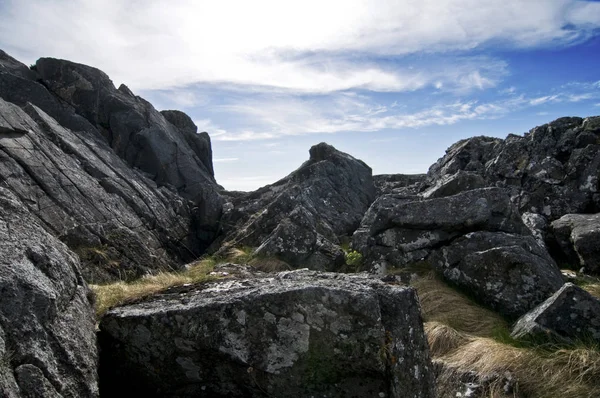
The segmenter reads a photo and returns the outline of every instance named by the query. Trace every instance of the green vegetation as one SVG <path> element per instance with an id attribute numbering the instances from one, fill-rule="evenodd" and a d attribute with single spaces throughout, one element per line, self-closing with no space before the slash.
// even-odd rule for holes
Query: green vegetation
<path id="1" fill-rule="evenodd" d="M 357 270 L 363 263 L 363 257 L 361 253 L 357 251 L 353 250 L 351 250 L 347 252 L 346 251 L 345 256 L 346 264 L 350 266 L 355 267 Z"/>
<path id="2" fill-rule="evenodd" d="M 419 294 L 431 354 L 434 359 L 440 361 L 457 374 L 474 371 L 483 376 L 504 375 L 509 373 L 515 380 L 515 396 L 536 398 L 583 397 L 600 397 L 600 347 L 594 344 L 581 342 L 569 346 L 518 340 L 511 338 L 509 323 L 497 314 L 472 302 L 468 297 L 438 279 L 432 274 L 424 274 L 413 283 Z M 499 380 L 487 386 L 486 397 L 503 397 L 503 381 Z M 595 289 L 600 285 L 585 284 L 584 289 L 593 285 Z"/>

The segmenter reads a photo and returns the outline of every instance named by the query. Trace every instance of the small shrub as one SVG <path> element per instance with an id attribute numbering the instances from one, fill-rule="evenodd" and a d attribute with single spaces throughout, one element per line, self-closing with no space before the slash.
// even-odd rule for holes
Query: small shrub
<path id="1" fill-rule="evenodd" d="M 357 267 L 361 266 L 363 263 L 363 258 L 362 254 L 357 251 L 353 250 L 350 250 L 345 254 L 346 264 L 350 266 Z"/>

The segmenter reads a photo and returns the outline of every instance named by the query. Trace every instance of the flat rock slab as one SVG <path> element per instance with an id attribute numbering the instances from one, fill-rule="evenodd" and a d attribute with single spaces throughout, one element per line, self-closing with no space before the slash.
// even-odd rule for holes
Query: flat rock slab
<path id="1" fill-rule="evenodd" d="M 512 336 L 518 338 L 526 337 L 537 338 L 548 338 L 556 340 L 569 342 L 578 339 L 595 341 L 600 343 L 600 300 L 579 287 L 571 283 L 566 283 L 562 288 L 544 302 L 518 320 L 513 329 Z"/>
<path id="2" fill-rule="evenodd" d="M 365 275 L 356 276 L 301 270 L 281 273 L 265 278 L 234 280 L 201 286 L 181 288 L 173 292 L 155 296 L 145 301 L 113 309 L 101 321 L 99 338 L 101 349 L 101 393 L 108 396 L 185 397 L 191 396 L 238 397 L 434 397 L 433 376 L 416 293 L 412 288 L 389 285 Z"/>

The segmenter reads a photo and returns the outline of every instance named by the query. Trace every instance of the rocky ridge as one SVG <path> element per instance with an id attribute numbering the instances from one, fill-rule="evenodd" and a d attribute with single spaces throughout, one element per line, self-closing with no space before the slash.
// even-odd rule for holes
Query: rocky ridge
<path id="1" fill-rule="evenodd" d="M 435 374 L 429 358 L 417 296 L 396 277 L 383 275 L 399 268 L 426 267 L 483 305 L 517 322 L 512 334 L 519 338 L 542 334 L 569 341 L 597 333 L 599 301 L 573 285 L 566 285 L 556 262 L 597 274 L 600 155 L 600 118 L 562 118 L 520 136 L 511 135 L 505 139 L 476 137 L 455 143 L 426 175 L 373 175 L 367 164 L 324 143 L 311 147 L 308 160 L 285 179 L 248 193 L 226 192 L 215 182 L 210 137 L 199 132 L 189 116 L 173 110 L 159 112 L 122 84 L 117 90 L 106 74 L 92 67 L 44 57 L 29 69 L 0 50 L 0 252 L 4 268 L 0 272 L 0 393 L 7 396 L 98 396 L 98 385 L 92 297 L 86 283 L 131 279 L 162 270 L 178 269 L 208 251 L 220 255 L 240 246 L 250 247 L 255 258 L 276 257 L 290 267 L 316 269 L 264 275 L 248 272 L 228 282 L 180 287 L 112 310 L 101 321 L 100 393 L 116 397 L 115 380 L 139 380 L 146 396 L 285 396 L 339 395 L 338 388 L 347 396 L 434 397 L 434 376 L 444 380 L 450 373 Z M 362 254 L 364 274 L 352 276 L 319 272 L 346 270 L 346 243 Z M 555 318 L 577 320 L 569 329 Z"/>

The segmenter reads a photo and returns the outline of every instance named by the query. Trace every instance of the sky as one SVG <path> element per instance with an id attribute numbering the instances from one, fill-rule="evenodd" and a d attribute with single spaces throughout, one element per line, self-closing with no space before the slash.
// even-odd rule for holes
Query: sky
<path id="1" fill-rule="evenodd" d="M 510 134 L 520 134 L 562 116 L 600 116 L 600 1 L 558 0 L 224 0 L 0 0 L 0 48 L 28 65 L 40 57 L 56 57 L 94 66 L 106 72 L 117 87 L 122 83 L 160 109 L 184 110 L 201 130 L 211 134 L 216 182 L 231 190 L 252 190 L 283 178 L 307 160 L 309 147 L 323 141 L 370 164 L 374 174 L 401 173 L 423 173 L 457 140 L 482 134 L 503 138 Z"/>

